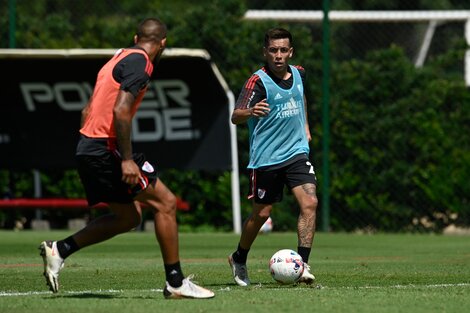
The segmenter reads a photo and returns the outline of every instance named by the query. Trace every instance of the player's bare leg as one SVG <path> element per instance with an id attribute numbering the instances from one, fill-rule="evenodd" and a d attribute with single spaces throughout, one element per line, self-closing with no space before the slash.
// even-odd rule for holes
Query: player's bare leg
<path id="1" fill-rule="evenodd" d="M 166 187 L 164 183 L 157 179 L 155 186 L 149 185 L 145 191 L 137 196 L 136 200 L 146 203 L 151 206 L 154 212 L 154 220 L 155 234 L 159 243 L 164 262 L 164 263 L 169 264 L 179 262 L 179 252 L 178 229 L 176 217 L 176 196 Z"/>
<path id="2" fill-rule="evenodd" d="M 248 286 L 250 283 L 246 264 L 247 254 L 258 234 L 260 229 L 269 217 L 273 206 L 269 204 L 258 204 L 253 202 L 253 208 L 252 213 L 247 220 L 244 221 L 242 232 L 240 239 L 239 245 L 236 251 L 228 256 L 228 261 L 231 268 L 234 280 L 240 287 Z"/>
<path id="3" fill-rule="evenodd" d="M 316 195 L 316 185 L 308 183 L 294 188 L 292 190 L 298 202 L 300 209 L 297 228 L 298 240 L 298 252 L 302 255 L 305 264 L 304 268 L 304 272 L 300 280 L 300 281 L 311 285 L 315 279 L 314 275 L 310 273 L 311 268 L 308 264 L 308 259 L 313 242 L 316 226 L 316 210 L 318 202 Z"/>
<path id="4" fill-rule="evenodd" d="M 215 296 L 213 292 L 196 284 L 191 281 L 192 275 L 184 278 L 180 265 L 179 254 L 178 228 L 176 217 L 176 198 L 172 192 L 167 188 L 163 182 L 159 180 L 154 185 L 149 185 L 146 190 L 137 196 L 136 200 L 150 205 L 154 213 L 154 224 L 155 232 L 161 251 L 165 267 L 166 283 L 163 293 L 166 299 L 183 298 L 211 298 Z"/>
<path id="5" fill-rule="evenodd" d="M 98 243 L 102 242 L 119 234 L 127 232 L 136 227 L 140 224 L 142 215 L 140 205 L 135 202 L 133 203 L 124 204 L 116 203 L 110 203 L 109 207 L 112 213 L 98 217 L 92 221 L 84 228 L 73 235 L 73 238 L 79 247 L 82 248 Z"/>
<path id="6" fill-rule="evenodd" d="M 64 261 L 67 256 L 77 250 L 106 240 L 111 238 L 118 234 L 126 232 L 140 224 L 141 216 L 141 211 L 140 207 L 137 203 L 123 204 L 111 203 L 110 207 L 113 213 L 99 217 L 91 222 L 84 228 L 63 241 L 43 241 L 39 247 L 44 264 L 44 275 L 50 290 L 55 293 L 59 291 L 59 273 L 64 266 Z M 59 245 L 65 246 L 65 242 L 70 242 L 66 250 L 61 250 Z"/>
<path id="7" fill-rule="evenodd" d="M 263 204 L 253 203 L 253 209 L 251 214 L 245 222 L 244 221 L 242 232 L 240 239 L 240 246 L 245 249 L 250 249 L 259 232 L 260 229 L 269 217 L 272 210 L 272 204 Z"/>

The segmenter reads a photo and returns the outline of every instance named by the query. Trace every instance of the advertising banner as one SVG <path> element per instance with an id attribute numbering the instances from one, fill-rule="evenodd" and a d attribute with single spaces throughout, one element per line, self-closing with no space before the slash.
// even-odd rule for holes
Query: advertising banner
<path id="1" fill-rule="evenodd" d="M 110 50 L 30 50 L 26 53 L 4 49 L 0 54 L 0 67 L 3 73 L 0 78 L 0 86 L 3 96 L 0 102 L 0 168 L 42 169 L 51 168 L 75 168 L 75 149 L 79 134 L 81 111 L 91 95 L 98 71 L 114 53 Z M 229 101 L 227 86 L 205 50 L 168 49 L 155 68 L 147 93 L 133 121 L 132 135 L 134 150 L 143 153 L 161 168 L 209 170 L 226 170 L 231 168 L 231 151 L 229 121 Z"/>

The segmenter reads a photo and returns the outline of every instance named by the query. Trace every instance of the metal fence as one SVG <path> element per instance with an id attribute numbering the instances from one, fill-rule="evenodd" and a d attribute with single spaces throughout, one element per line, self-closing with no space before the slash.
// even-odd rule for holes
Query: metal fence
<path id="1" fill-rule="evenodd" d="M 395 46 L 400 47 L 412 65 L 424 67 L 430 59 L 469 44 L 470 39 L 468 22 L 470 1 L 359 1 L 352 3 L 348 1 L 312 1 L 308 0 L 288 1 L 242 1 L 248 10 L 244 18 L 247 23 L 257 23 L 267 13 L 259 10 L 276 10 L 275 16 L 270 18 L 271 24 L 280 23 L 287 26 L 301 25 L 308 29 L 317 46 L 313 48 L 321 55 L 320 43 L 325 39 L 323 13 L 326 4 L 331 12 L 329 26 L 329 64 L 361 60 L 377 51 Z M 213 11 L 212 16 L 216 17 L 222 1 L 203 1 L 197 4 L 187 1 L 175 1 L 170 5 L 161 1 L 137 1 L 138 5 L 129 5 L 128 1 L 48 1 L 0 0 L 0 12 L 9 12 L 0 17 L 0 48 L 64 48 L 64 46 L 41 46 L 42 36 L 60 33 L 61 39 L 56 43 L 74 49 L 75 38 L 81 38 L 80 47 L 101 48 L 99 39 L 105 39 L 108 32 L 122 32 L 123 43 L 129 35 L 124 31 L 134 26 L 136 16 L 144 16 L 149 12 L 158 12 L 165 16 L 177 15 L 181 12 L 204 6 L 204 10 Z M 366 188 L 374 189 L 373 186 L 361 186 L 361 180 L 355 181 L 352 177 L 349 183 L 356 186 L 351 189 L 341 189 L 333 183 L 340 173 L 336 172 L 331 175 L 331 167 L 347 161 L 350 155 L 340 155 L 338 151 L 324 149 L 336 149 L 335 137 L 326 139 L 334 141 L 330 148 L 324 137 L 329 136 L 327 127 L 337 127 L 341 116 L 329 116 L 324 104 L 325 90 L 320 87 L 322 80 L 316 77 L 312 95 L 318 97 L 309 101 L 316 106 L 312 110 L 312 124 L 318 136 L 313 143 L 314 156 L 320 185 L 319 189 L 320 199 L 319 225 L 324 229 L 381 229 L 381 225 L 371 226 L 367 217 L 354 210 L 355 205 L 381 206 L 381 203 L 364 203 L 352 199 L 348 202 L 334 200 L 347 195 L 333 194 L 342 190 Z M 435 229 L 435 224 L 440 222 L 446 226 L 454 223 L 456 212 L 442 208 L 434 210 L 435 203 L 427 198 L 407 205 L 420 213 L 396 217 L 407 219 L 403 224 L 409 224 L 411 229 Z M 238 56 L 228 55 L 226 50 L 220 48 L 220 42 L 206 35 L 199 48 L 207 49 L 225 75 L 241 76 L 238 81 L 228 81 L 235 94 L 240 90 L 244 75 L 256 67 L 256 60 L 247 60 L 240 65 L 239 74 L 225 64 L 229 60 Z M 432 11 L 454 10 L 455 17 L 445 19 L 424 17 L 406 20 L 395 19 L 387 21 L 387 14 L 394 10 L 403 11 Z M 468 185 L 452 185 L 453 192 L 460 201 L 457 209 L 466 212 L 470 210 L 469 196 L 470 191 Z M 74 26 L 93 22 L 86 20 L 91 15 L 104 17 L 93 26 L 97 29 L 96 38 L 82 38 L 79 27 Z M 358 16 L 340 20 L 337 15 L 344 11 L 364 13 L 364 10 L 384 12 L 384 16 L 361 20 Z M 204 20 L 200 24 L 188 23 L 186 33 L 199 37 L 202 33 L 218 31 L 204 29 Z M 465 56 L 461 55 L 461 62 L 447 69 L 465 81 Z M 378 166 L 384 169 L 391 167 L 401 155 L 385 155 Z M 24 12 L 33 10 L 46 19 L 41 22 L 24 20 Z M 405 139 L 410 129 L 405 125 L 397 125 L 392 129 Z M 309 11 L 312 16 L 302 19 L 301 12 L 297 12 L 294 19 L 287 18 L 292 10 Z M 335 101 L 336 92 L 340 87 L 333 81 L 329 87 L 330 97 Z M 358 121 L 348 120 L 348 127 L 364 127 L 364 121 Z M 61 29 L 50 29 L 47 21 L 54 21 L 54 25 L 62 25 Z M 304 54 L 313 54 L 304 50 L 297 51 L 300 60 Z M 454 184 L 449 179 L 442 177 L 442 184 Z M 383 143 L 377 145 L 379 154 L 386 147 Z M 322 75 L 322 68 L 315 68 L 314 75 Z M 364 168 L 361 175 L 374 175 Z M 469 146 L 464 149 L 464 156 L 468 158 Z M 325 124 L 325 118 L 329 118 L 334 125 Z M 434 215 L 445 211 L 445 217 Z M 364 106 L 373 106 L 376 104 L 365 102 Z M 282 15 L 280 10 L 289 10 Z"/>

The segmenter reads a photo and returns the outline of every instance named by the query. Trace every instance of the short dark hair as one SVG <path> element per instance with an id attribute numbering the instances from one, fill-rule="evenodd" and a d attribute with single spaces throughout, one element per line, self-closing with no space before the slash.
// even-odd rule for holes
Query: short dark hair
<path id="1" fill-rule="evenodd" d="M 283 28 L 272 28 L 266 32 L 264 40 L 264 47 L 268 48 L 270 40 L 277 39 L 281 39 L 288 38 L 291 46 L 292 46 L 293 40 L 292 36 L 290 32 Z"/>
<path id="2" fill-rule="evenodd" d="M 166 37 L 167 29 L 166 25 L 158 18 L 146 18 L 139 24 L 137 29 L 136 34 L 138 38 L 138 41 L 148 42 L 149 41 L 159 41 Z"/>

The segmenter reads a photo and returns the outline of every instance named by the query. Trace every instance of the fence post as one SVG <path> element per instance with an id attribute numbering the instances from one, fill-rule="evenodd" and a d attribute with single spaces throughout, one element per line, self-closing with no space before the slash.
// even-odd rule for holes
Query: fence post
<path id="1" fill-rule="evenodd" d="M 465 78 L 465 83 L 467 87 L 470 87 L 470 48 L 467 48 L 467 50 L 465 54 L 465 62 L 464 60 L 465 66 L 465 74 L 464 72 Z M 465 37 L 467 45 L 470 46 L 470 19 L 467 19 L 465 23 Z"/>
<path id="2" fill-rule="evenodd" d="M 9 48 L 16 48 L 16 35 L 15 37 L 16 29 L 16 0 L 9 0 L 9 5 L 8 3 L 9 9 L 8 8 L 9 16 Z"/>
<path id="3" fill-rule="evenodd" d="M 329 143 L 330 139 L 329 124 L 329 71 L 330 67 L 329 52 L 329 0 L 323 0 L 323 11 L 322 34 L 323 35 L 322 44 L 323 55 L 322 62 L 323 77 L 322 84 L 322 120 L 323 134 L 322 139 L 323 143 L 322 164 L 323 165 L 322 172 L 323 173 L 321 206 L 322 216 L 322 231 L 329 231 L 330 225 L 330 193 L 329 186 L 330 182 L 329 171 Z"/>
<path id="4" fill-rule="evenodd" d="M 40 171 L 36 169 L 33 169 L 33 173 L 34 191 L 34 198 L 39 199 L 42 197 L 42 186 L 40 174 Z M 35 219 L 40 220 L 42 220 L 42 212 L 40 208 L 37 208 L 35 211 Z"/>

